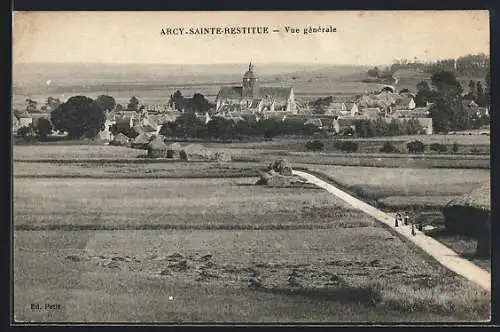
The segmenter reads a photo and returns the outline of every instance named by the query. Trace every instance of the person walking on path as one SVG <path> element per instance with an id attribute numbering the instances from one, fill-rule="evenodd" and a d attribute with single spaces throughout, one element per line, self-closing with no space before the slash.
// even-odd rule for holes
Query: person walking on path
<path id="1" fill-rule="evenodd" d="M 400 213 L 398 213 L 400 212 L 396 213 L 395 220 L 395 227 L 399 227 L 399 225 Z"/>
<path id="2" fill-rule="evenodd" d="M 405 212 L 404 221 L 404 225 L 408 225 L 409 223 L 409 217 L 408 212 Z"/>

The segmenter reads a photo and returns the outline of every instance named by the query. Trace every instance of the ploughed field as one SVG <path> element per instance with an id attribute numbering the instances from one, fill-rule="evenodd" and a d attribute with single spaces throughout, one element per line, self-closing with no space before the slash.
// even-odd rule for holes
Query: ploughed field
<path id="1" fill-rule="evenodd" d="M 490 295 L 473 284 L 449 272 L 367 216 L 325 192 L 314 188 L 270 188 L 253 185 L 257 178 L 183 179 L 92 179 L 14 178 L 14 314 L 19 321 L 154 322 L 264 322 L 437 321 L 473 321 L 489 319 Z M 58 310 L 35 310 L 30 307 L 33 303 L 62 305 Z"/>

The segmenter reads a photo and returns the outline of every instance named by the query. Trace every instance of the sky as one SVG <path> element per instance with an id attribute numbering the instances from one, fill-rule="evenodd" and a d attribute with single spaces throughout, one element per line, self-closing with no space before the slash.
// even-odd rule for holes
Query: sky
<path id="1" fill-rule="evenodd" d="M 124 63 L 181 64 L 248 63 L 249 59 L 256 63 L 285 63 L 351 65 L 389 64 L 396 58 L 418 59 L 424 61 L 456 57 L 471 53 L 489 53 L 489 13 L 485 11 L 372 11 L 358 12 L 321 11 L 317 12 L 13 12 L 13 63 Z M 229 35 L 161 35 L 162 29 L 180 27 L 184 29 L 206 27 L 248 27 L 266 27 L 270 30 L 281 30 L 267 34 Z M 304 27 L 336 27 L 336 32 L 304 34 Z M 285 32 L 286 26 L 300 29 L 300 33 L 294 34 Z"/>

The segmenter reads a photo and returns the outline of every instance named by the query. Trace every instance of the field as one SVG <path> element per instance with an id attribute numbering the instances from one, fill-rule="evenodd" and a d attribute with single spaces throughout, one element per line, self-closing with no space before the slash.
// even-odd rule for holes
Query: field
<path id="1" fill-rule="evenodd" d="M 428 169 L 406 168 L 395 169 L 367 167 L 359 167 L 307 165 L 307 169 L 324 174 L 343 186 L 353 191 L 361 196 L 373 199 L 377 199 L 394 196 L 407 196 L 411 199 L 415 196 L 432 196 L 431 201 L 436 196 L 453 196 L 460 195 L 471 190 L 477 186 L 490 180 L 490 173 L 488 170 L 476 169 Z"/>
<path id="2" fill-rule="evenodd" d="M 395 212 L 408 211 L 413 219 L 420 222 L 424 225 L 436 227 L 429 234 L 462 255 L 487 270 L 491 270 L 491 260 L 475 257 L 476 240 L 469 237 L 448 234 L 444 229 L 444 217 L 441 210 L 449 201 L 477 187 L 490 180 L 490 171 L 481 169 L 429 169 L 407 168 L 391 169 L 387 168 L 305 165 L 297 165 L 339 185 L 348 191 L 383 210 Z"/>
<path id="3" fill-rule="evenodd" d="M 320 190 L 303 188 L 266 188 L 251 185 L 257 178 L 219 179 L 131 179 L 127 180 L 95 179 L 34 179 L 14 178 L 14 242 L 15 317 L 22 321 L 102 321 L 181 322 L 194 321 L 217 322 L 294 322 L 455 321 L 488 320 L 490 307 L 489 294 L 443 268 L 360 212 Z M 31 303 L 61 303 L 61 310 L 31 310 Z M 256 224 L 263 229 L 252 229 Z"/>
<path id="4" fill-rule="evenodd" d="M 191 97 L 195 93 L 202 93 L 213 102 L 221 85 L 239 85 L 248 64 L 234 64 L 203 66 L 147 65 L 107 66 L 91 65 L 87 66 L 47 64 L 34 66 L 27 64 L 14 66 L 14 76 L 13 103 L 15 108 L 23 108 L 27 97 L 42 103 L 50 96 L 66 100 L 73 95 L 85 95 L 94 98 L 103 93 L 111 95 L 122 105 L 126 105 L 131 96 L 136 95 L 146 104 L 166 104 L 171 94 L 178 90 L 185 96 Z M 297 98 L 302 99 L 314 98 L 340 93 L 361 93 L 368 89 L 379 88 L 383 85 L 360 82 L 367 69 L 361 66 L 287 65 L 257 64 L 257 70 L 261 84 L 277 86 L 293 86 Z"/>
<path id="5" fill-rule="evenodd" d="M 284 158 L 295 164 L 335 165 L 398 168 L 402 167 L 411 168 L 435 168 L 490 169 L 490 155 L 454 155 L 426 154 L 422 155 L 404 154 L 360 153 L 328 152 L 305 152 L 299 148 L 306 144 L 304 140 L 290 142 L 288 147 L 283 139 L 275 142 L 243 143 L 229 143 L 225 144 L 212 142 L 202 143 L 211 150 L 229 153 L 236 162 L 269 164 L 273 159 Z M 14 161 L 36 162 L 41 161 L 64 163 L 79 163 L 87 161 L 109 163 L 158 163 L 158 160 L 138 159 L 139 155 L 144 154 L 144 150 L 140 150 L 123 147 L 116 147 L 93 145 L 16 145 L 13 151 Z M 169 161 L 159 161 L 164 163 Z"/>

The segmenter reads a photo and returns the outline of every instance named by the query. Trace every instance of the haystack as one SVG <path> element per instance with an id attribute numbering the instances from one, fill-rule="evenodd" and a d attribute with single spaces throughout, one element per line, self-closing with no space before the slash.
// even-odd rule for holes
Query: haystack
<path id="1" fill-rule="evenodd" d="M 476 237 L 478 241 L 477 253 L 484 256 L 489 255 L 490 247 L 491 213 L 491 190 L 490 183 L 488 182 L 457 198 L 450 201 L 443 209 L 443 214 L 445 218 L 445 226 L 447 230 L 453 233 L 461 234 Z"/>
<path id="2" fill-rule="evenodd" d="M 181 149 L 179 153 L 180 159 L 187 161 L 207 161 L 211 159 L 211 155 L 210 151 L 203 147 L 202 145 L 198 144 L 189 144 Z"/>
<path id="3" fill-rule="evenodd" d="M 110 143 L 110 145 L 119 146 L 127 146 L 129 143 L 129 138 L 125 135 L 122 133 L 118 133 L 113 139 Z"/>
<path id="4" fill-rule="evenodd" d="M 149 143 L 150 143 L 152 135 L 147 133 L 142 133 L 136 137 L 132 142 L 131 144 L 132 148 L 145 149 L 147 149 Z"/>
<path id="5" fill-rule="evenodd" d="M 178 143 L 177 142 L 170 144 L 167 148 L 167 152 L 166 157 L 169 158 L 177 158 L 181 149 L 181 145 Z"/>
<path id="6" fill-rule="evenodd" d="M 214 154 L 214 157 L 215 161 L 220 162 L 231 162 L 232 160 L 232 159 L 231 155 L 227 152 L 225 152 L 219 151 Z"/>
<path id="7" fill-rule="evenodd" d="M 267 172 L 259 171 L 260 177 L 260 178 L 256 183 L 256 185 L 267 185 L 273 187 L 286 187 L 291 185 L 291 178 L 280 174 L 274 171 L 275 170 L 271 170 Z"/>
<path id="8" fill-rule="evenodd" d="M 148 158 L 166 158 L 167 156 L 167 152 L 168 148 L 167 146 L 164 142 L 164 140 L 163 136 L 157 136 L 150 142 L 147 149 L 148 149 Z"/>
<path id="9" fill-rule="evenodd" d="M 293 174 L 292 168 L 289 162 L 285 159 L 279 159 L 277 160 L 276 160 L 268 166 L 268 170 L 273 170 L 281 175 L 290 176 Z"/>

